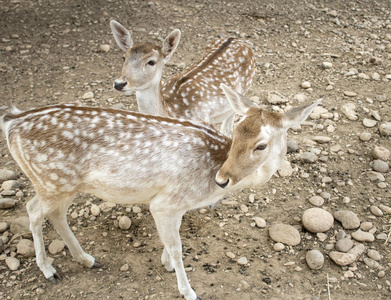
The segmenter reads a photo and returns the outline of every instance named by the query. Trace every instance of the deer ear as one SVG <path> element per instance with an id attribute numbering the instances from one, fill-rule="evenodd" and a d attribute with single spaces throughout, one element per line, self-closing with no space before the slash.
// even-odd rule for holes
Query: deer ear
<path id="1" fill-rule="evenodd" d="M 233 110 L 238 114 L 242 115 L 246 115 L 251 108 L 255 108 L 260 109 L 246 97 L 238 93 L 230 88 L 226 85 L 221 83 L 220 87 L 221 87 Z"/>
<path id="2" fill-rule="evenodd" d="M 166 64 L 168 62 L 175 51 L 179 43 L 181 35 L 181 31 L 178 29 L 176 29 L 170 33 L 165 39 L 163 43 L 163 47 L 162 50 L 164 57 L 164 64 Z"/>
<path id="3" fill-rule="evenodd" d="M 112 20 L 110 23 L 110 26 L 115 40 L 120 48 L 124 51 L 125 51 L 133 46 L 133 42 L 131 38 L 131 36 L 129 32 L 126 28 L 116 21 Z"/>
<path id="4" fill-rule="evenodd" d="M 309 115 L 311 114 L 314 109 L 322 100 L 323 99 L 320 99 L 309 105 L 294 108 L 287 112 L 283 115 L 283 125 L 286 129 L 299 125 L 306 120 Z"/>

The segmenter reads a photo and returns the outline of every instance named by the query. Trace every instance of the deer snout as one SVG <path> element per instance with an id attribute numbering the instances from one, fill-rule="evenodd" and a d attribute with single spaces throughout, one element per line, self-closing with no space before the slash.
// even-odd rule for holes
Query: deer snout
<path id="1" fill-rule="evenodd" d="M 217 180 L 217 178 L 215 178 L 215 181 L 217 185 L 224 189 L 229 183 L 229 179 L 228 179 L 224 182 L 222 182 L 222 183 Z"/>
<path id="2" fill-rule="evenodd" d="M 122 91 L 122 90 L 127 84 L 127 82 L 126 81 L 116 80 L 114 81 L 114 85 L 113 85 L 116 90 L 121 91 Z"/>

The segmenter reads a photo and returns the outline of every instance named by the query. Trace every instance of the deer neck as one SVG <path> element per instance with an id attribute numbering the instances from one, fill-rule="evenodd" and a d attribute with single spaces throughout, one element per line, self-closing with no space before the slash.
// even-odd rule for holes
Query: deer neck
<path id="1" fill-rule="evenodd" d="M 163 116 L 167 116 L 166 110 L 164 109 L 163 102 L 163 97 L 161 91 L 161 87 L 160 83 L 158 84 L 153 84 L 146 88 L 145 89 L 136 91 L 136 97 L 138 105 L 139 112 L 146 114 Z"/>

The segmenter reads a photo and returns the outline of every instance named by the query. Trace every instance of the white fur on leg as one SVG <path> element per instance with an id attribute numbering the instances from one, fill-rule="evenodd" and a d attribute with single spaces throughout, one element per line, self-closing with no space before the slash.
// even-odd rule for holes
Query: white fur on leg
<path id="1" fill-rule="evenodd" d="M 162 263 L 168 272 L 170 272 L 174 271 L 174 268 L 171 257 L 168 252 L 166 248 L 164 246 L 163 252 L 161 258 Z"/>

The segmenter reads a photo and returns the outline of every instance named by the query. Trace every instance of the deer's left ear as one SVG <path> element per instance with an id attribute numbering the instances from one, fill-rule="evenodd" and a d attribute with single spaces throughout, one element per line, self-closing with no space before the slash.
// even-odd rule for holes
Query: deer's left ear
<path id="1" fill-rule="evenodd" d="M 115 40 L 120 48 L 124 51 L 125 51 L 133 46 L 133 42 L 131 38 L 131 36 L 128 30 L 118 22 L 114 20 L 110 21 L 110 26 Z"/>
<path id="2" fill-rule="evenodd" d="M 294 108 L 287 112 L 283 115 L 283 125 L 286 129 L 299 125 L 306 120 L 309 115 L 311 114 L 314 109 L 322 100 L 323 99 L 320 99 L 309 105 L 295 108 Z"/>
<path id="3" fill-rule="evenodd" d="M 235 112 L 235 113 L 239 114 L 243 116 L 247 114 L 248 111 L 252 108 L 259 108 L 255 104 L 251 102 L 248 98 L 238 93 L 230 88 L 226 85 L 221 83 L 220 87 L 223 91 L 232 108 Z"/>
<path id="4" fill-rule="evenodd" d="M 181 31 L 178 29 L 176 29 L 170 33 L 166 38 L 163 43 L 162 51 L 164 56 L 164 64 L 166 64 L 168 62 L 175 51 L 179 43 L 181 35 Z"/>

